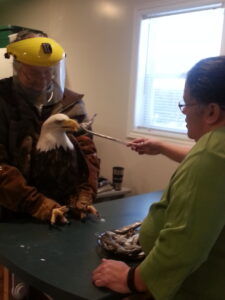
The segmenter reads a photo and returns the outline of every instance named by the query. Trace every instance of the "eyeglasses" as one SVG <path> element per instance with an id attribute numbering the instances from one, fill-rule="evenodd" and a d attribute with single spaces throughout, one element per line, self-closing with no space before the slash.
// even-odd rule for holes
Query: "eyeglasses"
<path id="1" fill-rule="evenodd" d="M 189 106 L 204 105 L 203 103 L 199 104 L 201 103 L 189 103 L 187 104 L 180 102 L 179 101 L 178 106 L 182 113 L 184 113 L 185 108 Z M 220 104 L 216 103 L 219 105 L 220 109 L 225 110 L 225 105 Z M 207 105 L 206 103 L 205 105 Z"/>
<path id="2" fill-rule="evenodd" d="M 200 105 L 197 103 L 189 103 L 187 104 L 179 102 L 178 105 L 178 106 L 182 113 L 184 113 L 184 109 L 189 106 L 191 106 Z"/>

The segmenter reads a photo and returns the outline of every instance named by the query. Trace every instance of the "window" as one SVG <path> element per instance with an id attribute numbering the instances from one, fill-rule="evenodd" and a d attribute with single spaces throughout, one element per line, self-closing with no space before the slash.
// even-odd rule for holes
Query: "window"
<path id="1" fill-rule="evenodd" d="M 202 7 L 188 8 L 164 12 L 159 10 L 153 13 L 149 13 L 145 11 L 140 13 L 139 26 L 139 42 L 136 58 L 137 63 L 135 89 L 133 92 L 134 98 L 133 104 L 134 108 L 132 124 L 133 131 L 143 132 L 148 131 L 159 134 L 182 137 L 186 136 L 185 116 L 180 111 L 177 103 L 183 99 L 183 90 L 187 71 L 199 60 L 206 57 L 215 56 L 220 54 L 223 29 L 223 24 L 224 10 L 221 4 L 210 4 L 212 5 Z"/>

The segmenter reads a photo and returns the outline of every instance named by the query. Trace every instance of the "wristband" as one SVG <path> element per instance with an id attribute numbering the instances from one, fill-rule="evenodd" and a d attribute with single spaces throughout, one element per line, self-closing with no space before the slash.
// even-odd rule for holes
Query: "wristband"
<path id="1" fill-rule="evenodd" d="M 136 267 L 131 267 L 128 272 L 127 277 L 127 285 L 131 292 L 135 293 L 139 293 L 140 292 L 136 289 L 135 284 L 135 273 Z"/>

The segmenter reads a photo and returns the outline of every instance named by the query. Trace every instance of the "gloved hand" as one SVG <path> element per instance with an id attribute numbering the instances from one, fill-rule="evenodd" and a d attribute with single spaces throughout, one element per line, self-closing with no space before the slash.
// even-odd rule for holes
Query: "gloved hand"
<path id="1" fill-rule="evenodd" d="M 71 197 L 69 206 L 70 210 L 74 217 L 75 217 L 79 219 L 84 219 L 87 215 L 88 213 L 92 214 L 96 216 L 99 216 L 99 214 L 95 207 L 92 205 L 91 204 L 92 200 L 92 196 L 88 193 L 84 192 L 82 194 L 82 192 L 77 196 L 73 196 Z"/>

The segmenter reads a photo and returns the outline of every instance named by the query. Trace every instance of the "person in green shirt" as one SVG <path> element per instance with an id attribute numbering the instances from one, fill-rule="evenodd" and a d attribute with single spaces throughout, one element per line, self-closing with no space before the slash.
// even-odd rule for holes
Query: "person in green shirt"
<path id="1" fill-rule="evenodd" d="M 103 259 L 101 263 L 93 272 L 93 282 L 98 287 L 106 287 L 120 293 L 147 292 L 149 299 L 162 300 L 225 300 L 225 279 L 225 56 L 206 58 L 198 62 L 188 73 L 184 90 L 184 102 L 179 104 L 180 109 L 185 115 L 188 136 L 197 143 L 190 149 L 185 149 L 176 161 L 182 161 L 172 177 L 160 201 L 152 205 L 147 216 L 143 222 L 140 233 L 140 243 L 146 255 L 145 259 L 135 268 L 131 268 L 123 262 L 112 260 Z M 140 153 L 158 154 L 153 152 L 151 142 L 138 140 L 127 146 Z M 140 294 L 136 299 L 142 299 Z"/>

